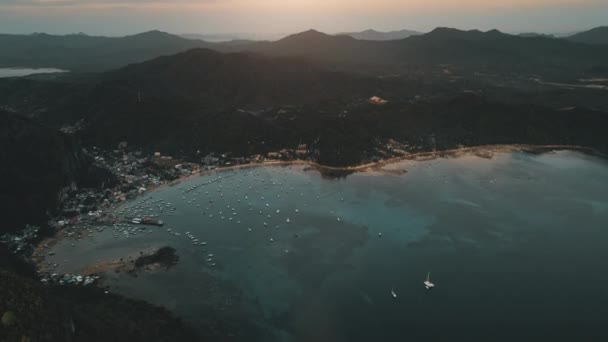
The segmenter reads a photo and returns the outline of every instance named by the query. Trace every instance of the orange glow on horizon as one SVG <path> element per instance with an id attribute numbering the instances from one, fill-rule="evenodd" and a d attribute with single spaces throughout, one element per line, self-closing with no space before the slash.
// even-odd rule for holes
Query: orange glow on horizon
<path id="1" fill-rule="evenodd" d="M 84 32 L 93 34 L 102 33 L 114 35 L 134 34 L 148 30 L 157 29 L 169 32 L 214 32 L 271 33 L 265 36 L 275 40 L 279 36 L 312 28 L 328 33 L 362 30 L 372 28 L 385 31 L 407 28 L 427 32 L 441 25 L 464 29 L 496 29 L 515 32 L 540 31 L 557 33 L 588 29 L 594 26 L 604 25 L 608 12 L 608 0 L 373 0 L 0 0 L 0 32 L 24 32 L 48 31 L 56 33 Z"/>
<path id="2" fill-rule="evenodd" d="M 390 10 L 416 11 L 431 10 L 480 10 L 487 9 L 566 6 L 575 6 L 605 4 L 605 0 L 520 0 L 498 1 L 470 0 L 328 0 L 171 0 L 153 0 L 131 1 L 109 0 L 15 0 L 8 3 L 0 4 L 0 8 L 8 10 L 33 12 L 43 10 L 64 11 L 87 10 L 123 9 L 156 10 L 176 10 L 241 11 L 247 10 L 276 11 L 335 11 L 339 10 L 352 11 L 365 11 L 374 12 Z"/>

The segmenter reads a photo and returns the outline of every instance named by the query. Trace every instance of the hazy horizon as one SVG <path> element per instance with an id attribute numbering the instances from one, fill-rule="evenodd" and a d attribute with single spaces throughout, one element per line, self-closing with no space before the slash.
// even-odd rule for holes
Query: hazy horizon
<path id="1" fill-rule="evenodd" d="M 558 34 L 580 31 L 607 24 L 608 12 L 608 2 L 599 0 L 513 0 L 506 4 L 490 3 L 479 0 L 436 0 L 416 1 L 378 0 L 373 2 L 358 0 L 330 0 L 326 1 L 302 0 L 281 1 L 275 0 L 176 0 L 141 0 L 133 1 L 111 0 L 3 0 L 0 4 L 0 33 L 23 33 L 44 32 L 52 34 L 65 34 L 81 32 L 92 35 L 122 36 L 153 30 L 158 30 L 179 34 L 183 33 L 248 35 L 258 38 L 276 37 L 313 28 L 328 33 L 359 31 L 370 29 L 385 31 L 406 29 L 427 32 L 437 27 L 451 27 L 461 29 L 499 30 L 510 33 L 532 32 Z"/>

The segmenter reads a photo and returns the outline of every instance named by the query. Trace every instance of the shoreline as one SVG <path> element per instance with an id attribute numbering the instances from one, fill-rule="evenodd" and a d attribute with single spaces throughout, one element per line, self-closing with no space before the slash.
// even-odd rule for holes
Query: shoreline
<path id="1" fill-rule="evenodd" d="M 175 185 L 192 178 L 212 173 L 246 168 L 272 166 L 307 165 L 310 169 L 319 171 L 321 173 L 343 172 L 349 174 L 360 172 L 375 172 L 396 173 L 392 170 L 382 170 L 382 167 L 403 161 L 424 161 L 439 158 L 457 157 L 466 154 L 472 153 L 480 157 L 491 159 L 494 153 L 505 153 L 517 151 L 532 153 L 548 153 L 554 151 L 570 150 L 604 158 L 608 158 L 608 156 L 593 148 L 576 145 L 540 145 L 518 144 L 498 144 L 494 145 L 482 145 L 443 150 L 420 152 L 379 160 L 379 161 L 350 166 L 333 166 L 321 164 L 315 161 L 299 159 L 289 160 L 274 160 L 259 162 L 253 162 L 235 165 L 225 166 L 221 166 L 211 170 L 206 170 L 198 171 L 190 175 L 178 178 L 174 180 L 149 189 L 145 192 L 165 186 Z"/>
<path id="2" fill-rule="evenodd" d="M 576 151 L 590 155 L 608 159 L 608 156 L 593 148 L 576 145 L 540 145 L 518 144 L 495 144 L 493 145 L 482 145 L 444 150 L 418 152 L 368 163 L 351 166 L 333 166 L 325 165 L 309 160 L 296 159 L 292 160 L 274 160 L 255 162 L 226 166 L 221 166 L 208 170 L 199 170 L 187 176 L 180 177 L 172 181 L 149 188 L 139 195 L 144 195 L 148 192 L 168 186 L 173 186 L 193 178 L 217 172 L 269 166 L 280 166 L 303 165 L 307 166 L 304 171 L 314 170 L 329 178 L 335 178 L 344 177 L 356 173 L 374 172 L 378 173 L 400 175 L 407 173 L 407 170 L 387 170 L 382 168 L 386 166 L 404 161 L 426 161 L 441 158 L 455 158 L 469 153 L 487 159 L 491 159 L 495 153 L 505 153 L 519 151 L 538 154 L 567 150 Z M 108 209 L 113 210 L 125 202 Z"/>
<path id="3" fill-rule="evenodd" d="M 372 162 L 353 166 L 337 167 L 324 165 L 313 162 L 308 163 L 311 167 L 320 171 L 338 171 L 354 173 L 359 172 L 378 172 L 393 173 L 396 171 L 388 170 L 383 170 L 382 167 L 404 161 L 425 161 L 440 158 L 449 158 L 458 157 L 467 154 L 473 154 L 482 158 L 491 159 L 495 153 L 505 153 L 519 151 L 538 154 L 547 153 L 554 151 L 570 150 L 604 158 L 608 157 L 595 149 L 576 145 L 540 145 L 518 144 L 503 144 L 501 145 L 482 145 L 452 149 L 420 152 L 380 160 L 376 162 Z"/>

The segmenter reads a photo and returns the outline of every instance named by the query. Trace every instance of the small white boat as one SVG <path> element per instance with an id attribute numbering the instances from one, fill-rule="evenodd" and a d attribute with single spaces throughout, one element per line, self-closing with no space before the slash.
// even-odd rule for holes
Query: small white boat
<path id="1" fill-rule="evenodd" d="M 428 271 L 426 280 L 424 281 L 424 285 L 427 290 L 435 287 L 435 284 L 430 281 L 430 271 L 429 273 Z"/>
<path id="2" fill-rule="evenodd" d="M 393 288 L 391 290 L 391 295 L 394 297 L 392 298 L 397 298 L 397 295 Z"/>

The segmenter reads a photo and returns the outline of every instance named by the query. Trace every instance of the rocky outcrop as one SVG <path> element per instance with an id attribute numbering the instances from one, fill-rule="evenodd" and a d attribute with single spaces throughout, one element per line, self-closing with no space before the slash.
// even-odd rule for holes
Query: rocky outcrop
<path id="1" fill-rule="evenodd" d="M 175 253 L 176 251 L 173 247 L 166 246 L 159 249 L 153 253 L 148 255 L 142 255 L 135 261 L 135 265 L 136 269 L 142 269 L 157 268 L 161 267 L 165 268 L 169 268 L 177 263 L 179 258 Z"/>

